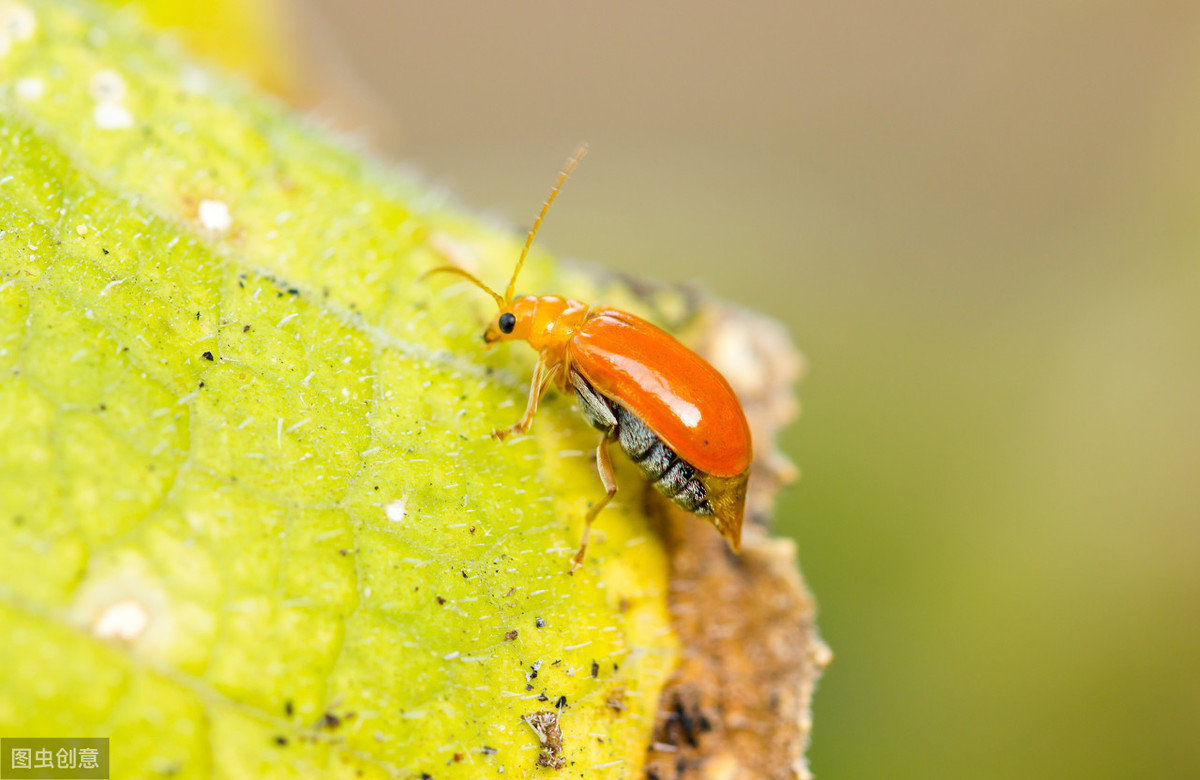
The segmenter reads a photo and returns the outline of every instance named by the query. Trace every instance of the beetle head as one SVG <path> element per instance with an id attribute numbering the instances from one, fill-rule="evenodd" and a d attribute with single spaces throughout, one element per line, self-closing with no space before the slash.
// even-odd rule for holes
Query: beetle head
<path id="1" fill-rule="evenodd" d="M 536 299 L 528 297 L 514 299 L 515 284 L 537 232 L 548 211 L 566 180 L 588 149 L 586 144 L 581 144 L 574 155 L 566 164 L 531 229 L 503 297 L 486 285 L 477 277 L 456 265 L 448 264 L 432 269 L 421 276 L 420 281 L 435 273 L 448 273 L 464 278 L 491 296 L 496 303 L 499 311 L 484 334 L 484 341 L 489 344 L 511 340 L 529 340 Z"/>
<path id="2" fill-rule="evenodd" d="M 536 306 L 536 299 L 529 297 L 521 297 L 501 307 L 500 311 L 493 319 L 484 333 L 483 338 L 485 342 L 490 345 L 499 342 L 517 340 L 528 340 L 530 335 Z"/>

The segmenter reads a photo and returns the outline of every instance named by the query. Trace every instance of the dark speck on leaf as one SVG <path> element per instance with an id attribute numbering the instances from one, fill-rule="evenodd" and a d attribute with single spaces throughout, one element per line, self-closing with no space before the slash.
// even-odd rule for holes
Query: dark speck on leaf
<path id="1" fill-rule="evenodd" d="M 105 248 L 102 248 L 102 251 L 104 255 L 108 255 L 110 251 Z"/>
<path id="2" fill-rule="evenodd" d="M 201 388 L 205 387 L 205 383 L 202 381 L 200 381 L 198 386 Z"/>
<path id="3" fill-rule="evenodd" d="M 483 746 L 480 751 L 483 755 L 495 755 L 498 751 L 497 749 L 489 746 Z"/>
<path id="4" fill-rule="evenodd" d="M 593 659 L 591 666 L 591 678 L 597 678 L 599 673 L 599 665 L 597 661 Z"/>
<path id="5" fill-rule="evenodd" d="M 461 762 L 465 757 L 463 753 L 459 753 L 455 752 L 452 757 L 455 763 Z"/>
<path id="6" fill-rule="evenodd" d="M 275 744 L 281 746 L 285 746 L 288 744 L 288 740 L 285 736 L 281 735 L 277 735 L 274 739 Z"/>
<path id="7" fill-rule="evenodd" d="M 516 628 L 505 633 L 505 639 L 508 641 L 512 641 L 518 638 L 518 631 Z"/>
<path id="8" fill-rule="evenodd" d="M 537 628 L 541 628 L 545 627 L 546 623 L 544 619 L 538 616 L 535 620 L 535 625 Z"/>
<path id="9" fill-rule="evenodd" d="M 251 330 L 251 326 L 250 325 L 246 325 L 242 328 L 243 333 L 247 333 Z"/>
<path id="10" fill-rule="evenodd" d="M 439 605 L 443 605 L 446 603 L 446 599 L 440 596 L 436 596 L 436 599 Z"/>
<path id="11" fill-rule="evenodd" d="M 293 715 L 294 711 L 294 707 L 293 702 L 289 700 L 289 701 L 285 702 L 285 713 L 289 716 Z"/>
<path id="12" fill-rule="evenodd" d="M 564 709 L 567 705 L 567 697 L 563 694 L 557 701 L 555 705 L 557 709 Z"/>
<path id="13" fill-rule="evenodd" d="M 295 296 L 299 294 L 299 290 L 296 288 L 290 288 L 286 291 L 290 294 Z"/>
<path id="14" fill-rule="evenodd" d="M 341 718 L 331 712 L 327 712 L 322 717 L 318 723 L 319 727 L 332 730 L 337 728 L 341 723 Z"/>
<path id="15" fill-rule="evenodd" d="M 213 361 L 214 359 L 213 353 L 211 351 L 207 351 L 202 354 L 203 359 L 210 361 Z"/>
<path id="16" fill-rule="evenodd" d="M 549 701 L 549 697 L 544 693 L 541 693 L 537 698 L 538 701 L 545 702 Z"/>

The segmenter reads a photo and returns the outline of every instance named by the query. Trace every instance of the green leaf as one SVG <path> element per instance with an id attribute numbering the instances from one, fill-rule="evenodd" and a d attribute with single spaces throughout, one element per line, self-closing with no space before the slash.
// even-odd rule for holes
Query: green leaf
<path id="1" fill-rule="evenodd" d="M 491 302 L 467 286 L 415 282 L 436 260 L 430 241 L 446 242 L 487 280 L 506 280 L 522 239 L 446 208 L 426 191 L 308 126 L 271 101 L 194 64 L 126 16 L 80 2 L 0 4 L 0 268 L 0 669 L 0 733 L 15 736 L 109 736 L 119 776 L 380 776 L 465 778 L 534 771 L 541 746 L 521 717 L 567 701 L 560 714 L 568 769 L 588 777 L 633 777 L 642 765 L 663 684 L 679 652 L 666 607 L 668 569 L 662 544 L 629 491 L 603 514 L 587 563 L 574 577 L 567 573 L 586 507 L 603 493 L 590 454 L 596 439 L 564 398 L 545 404 L 530 437 L 500 445 L 488 434 L 520 416 L 533 355 L 513 348 L 484 353 L 479 336 Z M 596 284 L 536 254 L 522 282 L 532 288 L 586 296 Z"/>

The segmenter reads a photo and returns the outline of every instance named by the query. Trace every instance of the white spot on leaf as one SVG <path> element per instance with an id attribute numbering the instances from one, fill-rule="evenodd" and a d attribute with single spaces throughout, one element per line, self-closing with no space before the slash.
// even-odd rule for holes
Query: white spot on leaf
<path id="1" fill-rule="evenodd" d="M 393 522 L 398 523 L 402 522 L 406 516 L 406 498 L 400 498 L 388 504 L 385 508 L 385 513 L 388 519 Z"/>
<path id="2" fill-rule="evenodd" d="M 32 77 L 18 79 L 15 86 L 17 95 L 20 99 L 30 101 L 39 99 L 45 94 L 45 82 L 40 79 Z"/>
<path id="3" fill-rule="evenodd" d="M 0 3 L 0 36 L 4 37 L 7 42 L 22 42 L 31 39 L 37 30 L 37 19 L 33 12 L 26 6 L 14 3 Z"/>
<path id="4" fill-rule="evenodd" d="M 70 621 L 84 631 L 100 639 L 126 644 L 139 654 L 161 661 L 169 656 L 173 644 L 178 640 L 177 621 L 173 606 L 157 580 L 146 573 L 141 563 L 132 560 L 120 570 L 85 578 L 73 599 L 68 611 Z"/>
<path id="5" fill-rule="evenodd" d="M 129 599 L 109 605 L 98 614 L 92 626 L 93 634 L 102 639 L 116 640 L 129 643 L 138 639 L 146 630 L 150 621 L 150 616 L 146 607 L 136 600 Z"/>
<path id="6" fill-rule="evenodd" d="M 221 201 L 205 199 L 200 202 L 198 209 L 198 218 L 203 227 L 209 230 L 217 232 L 223 232 L 229 229 L 232 223 L 232 218 L 229 211 L 228 205 Z"/>
<path id="7" fill-rule="evenodd" d="M 100 103 L 95 106 L 93 113 L 94 122 L 101 129 L 108 130 L 127 129 L 133 125 L 133 116 L 124 106 L 114 103 Z"/>

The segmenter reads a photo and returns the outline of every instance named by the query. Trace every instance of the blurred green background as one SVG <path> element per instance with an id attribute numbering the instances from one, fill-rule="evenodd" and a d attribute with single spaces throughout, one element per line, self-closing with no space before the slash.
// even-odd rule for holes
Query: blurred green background
<path id="1" fill-rule="evenodd" d="M 805 475 L 782 499 L 778 528 L 798 539 L 804 573 L 821 602 L 821 629 L 837 655 L 817 694 L 812 767 L 821 778 L 1183 778 L 1200 773 L 1200 187 L 1200 4 L 1139 0 L 956 3 L 949 0 L 773 2 L 440 3 L 386 0 L 295 0 L 282 6 L 295 63 L 292 95 L 333 123 L 517 227 L 528 224 L 564 158 L 581 138 L 593 147 L 539 239 L 559 253 L 668 281 L 693 281 L 786 322 L 811 363 L 800 393 L 805 413 L 784 444 Z"/>

